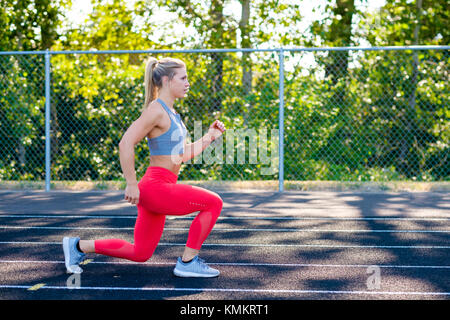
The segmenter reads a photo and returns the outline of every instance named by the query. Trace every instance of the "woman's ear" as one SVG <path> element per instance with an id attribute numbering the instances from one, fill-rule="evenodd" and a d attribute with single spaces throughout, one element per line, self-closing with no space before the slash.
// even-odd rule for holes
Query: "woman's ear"
<path id="1" fill-rule="evenodd" d="M 169 83 L 169 79 L 168 76 L 163 76 L 161 80 L 163 87 L 167 87 Z"/>

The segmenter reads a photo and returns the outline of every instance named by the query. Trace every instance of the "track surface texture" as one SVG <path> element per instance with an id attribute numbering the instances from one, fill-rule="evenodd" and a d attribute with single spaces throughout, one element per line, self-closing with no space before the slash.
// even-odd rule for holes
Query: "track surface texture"
<path id="1" fill-rule="evenodd" d="M 123 192 L 117 191 L 68 192 L 16 191 L 0 191 L 0 300 L 68 299 L 183 300 L 255 300 L 263 299 L 364 300 L 450 300 L 450 195 L 446 193 L 391 193 L 325 192 L 218 192 L 224 202 L 223 211 L 213 230 L 203 246 L 200 254 L 211 266 L 220 270 L 222 275 L 213 279 L 185 279 L 175 277 L 172 273 L 176 260 L 182 253 L 190 224 L 196 213 L 180 217 L 167 217 L 164 233 L 152 258 L 143 264 L 89 253 L 82 275 L 77 278 L 66 273 L 61 242 L 64 236 L 79 236 L 83 239 L 121 238 L 133 243 L 133 229 L 137 212 L 136 207 L 123 200 Z"/>

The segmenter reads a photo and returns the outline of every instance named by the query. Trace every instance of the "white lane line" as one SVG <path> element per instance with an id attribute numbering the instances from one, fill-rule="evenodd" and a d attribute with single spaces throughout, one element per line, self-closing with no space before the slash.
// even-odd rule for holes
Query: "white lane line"
<path id="1" fill-rule="evenodd" d="M 62 227 L 40 226 L 0 226 L 0 229 L 32 229 L 53 230 L 120 230 L 134 230 L 134 228 L 132 227 Z M 180 230 L 182 229 L 181 227 Z"/>
<path id="2" fill-rule="evenodd" d="M 425 292 L 405 291 L 401 292 L 387 291 L 352 291 L 330 290 L 300 290 L 278 289 L 253 289 L 231 288 L 170 288 L 148 287 L 79 287 L 57 286 L 51 286 L 45 285 L 40 288 L 40 290 L 46 289 L 61 290 L 75 290 L 120 291 L 172 291 L 195 292 L 222 292 L 245 293 L 271 293 L 278 294 L 282 293 L 295 294 L 335 294 L 376 295 L 438 295 L 449 296 L 450 292 Z M 0 285 L 0 288 L 7 289 L 28 289 L 32 286 L 18 285 Z"/>
<path id="3" fill-rule="evenodd" d="M 243 232 L 241 231 L 260 232 L 306 232 L 329 233 L 450 233 L 450 230 L 372 230 L 358 229 L 354 230 L 328 229 L 309 229 L 287 228 L 214 228 L 213 231 Z M 40 226 L 0 226 L 0 229 L 31 229 L 54 230 L 114 230 L 118 231 L 125 230 L 134 230 L 134 227 L 62 227 Z M 188 231 L 190 228 L 181 228 L 167 227 L 163 230 L 174 231 Z"/>
<path id="4" fill-rule="evenodd" d="M 403 246 L 387 245 L 383 246 L 373 245 L 330 245 L 308 244 L 263 244 L 241 243 L 205 243 L 201 246 L 210 246 L 233 247 L 294 247 L 303 248 L 301 247 L 310 248 L 374 248 L 378 248 L 382 249 L 386 248 L 391 249 L 450 249 L 450 246 L 433 246 L 419 245 Z M 25 241 L 0 241 L 0 244 L 23 245 L 61 245 L 61 242 Z M 185 243 L 159 243 L 158 246 L 185 246 Z"/>
<path id="5" fill-rule="evenodd" d="M 18 214 L 6 215 L 0 214 L 0 218 L 43 218 L 47 219 L 48 218 L 61 218 L 82 219 L 116 219 L 136 219 L 136 215 L 131 216 L 119 215 L 112 216 L 100 215 L 61 215 L 57 214 L 51 215 L 32 215 Z"/>
<path id="6" fill-rule="evenodd" d="M 363 264 L 307 264 L 285 263 L 239 263 L 217 262 L 208 262 L 208 265 L 229 266 L 258 267 L 313 267 L 336 268 L 366 268 L 376 265 Z M 140 263 L 142 262 L 124 261 L 109 261 L 105 262 L 99 261 L 92 261 L 88 264 L 115 265 L 119 265 L 123 264 L 128 265 L 175 265 L 175 262 L 167 262 L 157 261 Z M 382 265 L 376 264 L 377 267 L 383 268 L 414 269 L 450 269 L 450 266 L 418 265 Z M 36 264 L 40 263 L 43 264 L 64 264 L 64 261 L 24 260 L 0 260 L 0 263 L 4 263 L 19 264 L 23 263 Z"/>
<path id="7" fill-rule="evenodd" d="M 376 220 L 385 221 L 389 220 L 410 221 L 450 221 L 450 217 L 412 217 L 408 218 L 404 217 L 291 217 L 269 216 L 228 216 L 220 216 L 217 220 L 323 220 L 350 221 L 354 220 L 361 221 L 378 221 Z M 83 219 L 136 219 L 136 215 L 127 216 L 123 215 L 108 216 L 104 215 L 61 215 L 57 214 L 53 215 L 24 215 L 20 214 L 12 215 L 6 215 L 0 214 L 0 218 L 60 218 Z M 167 216 L 167 219 L 172 220 L 187 220 L 194 219 L 196 216 Z"/>

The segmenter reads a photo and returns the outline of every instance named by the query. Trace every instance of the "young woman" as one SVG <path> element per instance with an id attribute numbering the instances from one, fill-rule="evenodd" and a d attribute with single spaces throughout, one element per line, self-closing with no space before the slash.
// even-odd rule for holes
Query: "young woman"
<path id="1" fill-rule="evenodd" d="M 217 120 L 210 126 L 208 132 L 199 140 L 190 144 L 185 144 L 186 128 L 173 106 L 176 99 L 184 98 L 190 88 L 185 65 L 180 59 L 165 58 L 158 61 L 151 57 L 146 64 L 145 75 L 145 104 L 141 115 L 126 131 L 119 145 L 121 166 L 127 183 L 124 199 L 137 207 L 138 212 L 134 232 L 134 244 L 118 239 L 82 240 L 78 237 L 64 237 L 63 242 L 66 270 L 70 273 L 81 273 L 80 263 L 84 260 L 87 253 L 94 253 L 141 262 L 147 261 L 152 255 L 159 241 L 163 231 L 166 215 L 184 215 L 198 211 L 198 215 L 193 220 L 189 230 L 186 246 L 182 257 L 178 258 L 174 271 L 175 276 L 186 277 L 216 277 L 220 272 L 208 266 L 198 255 L 200 248 L 212 229 L 222 209 L 223 202 L 218 194 L 196 186 L 177 184 L 178 175 L 181 164 L 198 155 L 226 130 L 222 122 Z M 150 154 L 150 164 L 141 180 L 137 182 L 134 163 L 135 155 L 133 147 L 145 137 L 147 137 Z"/>

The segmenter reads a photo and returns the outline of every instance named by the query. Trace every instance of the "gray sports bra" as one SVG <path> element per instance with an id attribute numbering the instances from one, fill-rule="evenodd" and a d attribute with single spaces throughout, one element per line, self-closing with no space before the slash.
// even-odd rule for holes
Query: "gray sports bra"
<path id="1" fill-rule="evenodd" d="M 147 138 L 150 152 L 150 155 L 180 155 L 184 153 L 184 142 L 187 134 L 187 130 L 181 118 L 180 114 L 176 113 L 169 109 L 165 103 L 159 98 L 157 100 L 163 107 L 169 115 L 171 120 L 171 124 L 169 130 L 157 137 L 151 139 Z"/>

